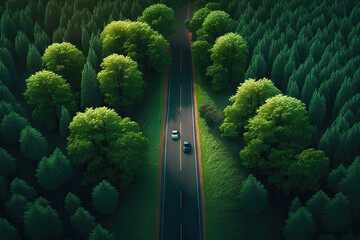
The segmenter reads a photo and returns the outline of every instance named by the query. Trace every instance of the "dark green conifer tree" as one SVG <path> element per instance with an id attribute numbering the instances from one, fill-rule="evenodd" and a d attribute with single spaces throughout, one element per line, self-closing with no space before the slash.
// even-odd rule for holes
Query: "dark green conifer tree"
<path id="1" fill-rule="evenodd" d="M 311 100 L 314 92 L 318 86 L 317 78 L 313 70 L 306 76 L 305 81 L 305 82 L 302 88 L 301 93 L 301 99 L 308 107 L 309 105 Z"/>
<path id="2" fill-rule="evenodd" d="M 13 107 L 12 106 L 9 102 L 1 100 L 0 103 L 0 123 L 3 120 L 4 116 L 10 113 L 10 112 L 14 111 Z"/>
<path id="3" fill-rule="evenodd" d="M 11 80 L 9 72 L 7 68 L 3 63 L 4 62 L 0 61 L 0 84 L 2 84 L 8 87 L 9 88 L 13 87 L 12 86 L 12 80 Z"/>
<path id="4" fill-rule="evenodd" d="M 28 54 L 29 48 L 29 40 L 28 38 L 23 32 L 19 31 L 15 39 L 15 49 L 17 61 L 18 66 L 22 66 L 26 63 L 26 59 Z"/>
<path id="5" fill-rule="evenodd" d="M 322 219 L 323 224 L 326 230 L 330 232 L 339 232 L 345 230 L 349 225 L 351 221 L 351 210 L 350 201 L 349 201 L 347 196 L 346 196 L 341 192 L 340 192 L 335 195 L 335 197 L 325 206 Z"/>
<path id="6" fill-rule="evenodd" d="M 337 116 L 341 108 L 345 103 L 347 101 L 354 95 L 355 95 L 356 91 L 355 87 L 353 83 L 349 77 L 346 77 L 341 85 L 340 90 L 337 92 L 335 102 L 334 107 L 332 110 L 332 116 L 334 120 Z"/>
<path id="7" fill-rule="evenodd" d="M 49 37 L 46 33 L 45 31 L 40 28 L 40 31 L 38 32 L 34 30 L 34 40 L 35 38 L 34 44 L 38 50 L 41 55 L 42 55 L 47 47 L 48 46 L 51 44 L 51 41 Z"/>
<path id="8" fill-rule="evenodd" d="M 53 0 L 49 0 L 46 6 L 44 22 L 44 29 L 48 35 L 49 36 L 51 36 L 56 28 L 59 26 L 60 22 L 61 7 L 58 1 Z"/>
<path id="9" fill-rule="evenodd" d="M 18 223 L 22 223 L 23 219 L 24 212 L 26 207 L 28 203 L 28 200 L 23 196 L 19 194 L 13 194 L 10 199 L 10 200 L 5 203 L 5 207 L 7 211 L 14 220 Z"/>
<path id="10" fill-rule="evenodd" d="M 326 193 L 321 190 L 320 190 L 313 195 L 310 198 L 306 203 L 306 208 L 310 211 L 312 215 L 315 220 L 321 220 L 323 212 L 325 207 L 330 201 L 330 199 Z"/>
<path id="11" fill-rule="evenodd" d="M 316 126 L 317 126 L 318 129 L 322 129 L 326 111 L 326 101 L 324 96 L 320 94 L 317 90 L 315 90 L 311 98 L 311 100 L 309 106 L 309 119 L 310 123 Z"/>
<path id="12" fill-rule="evenodd" d="M 72 120 L 72 119 L 69 112 L 66 107 L 62 106 L 61 111 L 61 116 L 59 122 L 59 131 L 62 137 L 63 136 L 65 138 L 69 136 L 69 125 Z"/>
<path id="13" fill-rule="evenodd" d="M 95 226 L 96 225 L 95 221 L 95 217 L 91 215 L 89 211 L 85 210 L 83 207 L 79 207 L 75 212 L 70 218 L 70 220 L 73 230 L 79 234 L 83 236 L 87 236 L 90 232 Z"/>
<path id="14" fill-rule="evenodd" d="M 295 197 L 291 203 L 290 207 L 289 208 L 289 215 L 290 213 L 294 213 L 301 207 L 302 207 L 301 201 L 300 201 L 298 197 Z"/>
<path id="15" fill-rule="evenodd" d="M 27 200 L 31 201 L 35 200 L 37 194 L 35 188 L 31 186 L 26 182 L 23 180 L 16 177 L 17 178 L 13 179 L 9 186 L 9 192 L 12 194 L 18 194 L 22 195 L 27 198 Z"/>
<path id="16" fill-rule="evenodd" d="M 93 188 L 92 195 L 92 199 L 94 208 L 98 211 L 103 214 L 110 214 L 114 212 L 117 206 L 119 199 L 119 194 L 115 188 L 108 182 L 106 180 L 102 180 L 98 185 Z"/>
<path id="17" fill-rule="evenodd" d="M 44 207 L 37 203 L 33 203 L 25 210 L 24 217 L 24 222 L 25 234 L 32 239 L 57 239 L 61 238 L 63 231 L 63 225 L 59 217 L 57 212 L 50 206 Z"/>
<path id="18" fill-rule="evenodd" d="M 95 107 L 93 108 L 99 107 L 103 105 L 102 99 L 99 87 L 96 73 L 92 66 L 90 62 L 86 62 L 86 63 L 82 72 L 81 85 L 81 110 L 83 111 L 88 107 Z"/>
<path id="19" fill-rule="evenodd" d="M 56 189 L 66 182 L 72 175 L 72 166 L 70 160 L 63 154 L 59 148 L 55 148 L 53 154 L 48 157 L 43 157 L 39 163 L 36 171 L 36 175 L 39 184 L 47 190 L 52 190 Z"/>
<path id="20" fill-rule="evenodd" d="M 115 240 L 115 238 L 113 234 L 108 231 L 108 230 L 104 228 L 99 224 L 97 224 L 95 228 L 94 227 L 89 235 L 89 236 L 88 240 Z"/>
<path id="21" fill-rule="evenodd" d="M 30 75 L 40 70 L 41 68 L 42 61 L 41 60 L 41 56 L 35 45 L 31 44 L 29 45 L 29 49 L 26 60 L 27 71 L 29 75 Z"/>
<path id="22" fill-rule="evenodd" d="M 64 206 L 67 213 L 71 214 L 71 215 L 75 213 L 75 212 L 81 205 L 81 201 L 78 196 L 70 192 L 66 195 L 64 202 Z"/>
<path id="23" fill-rule="evenodd" d="M 9 197 L 8 186 L 8 181 L 4 178 L 6 177 L 0 176 L 0 201 L 4 202 L 8 201 Z"/>
<path id="24" fill-rule="evenodd" d="M 264 58 L 262 54 L 263 53 L 259 53 L 255 55 L 254 55 L 248 68 L 245 75 L 245 79 L 253 78 L 256 79 L 260 79 L 264 77 L 266 77 L 266 72 L 267 66 Z"/>
<path id="25" fill-rule="evenodd" d="M 266 208 L 268 204 L 268 200 L 267 191 L 261 183 L 251 174 L 250 174 L 245 181 L 244 181 L 240 191 L 240 205 L 243 210 L 248 213 L 253 214 L 258 214 L 260 213 Z"/>
<path id="26" fill-rule="evenodd" d="M 339 191 L 339 184 L 342 180 L 347 174 L 347 169 L 342 165 L 344 164 L 340 164 L 337 168 L 332 170 L 329 174 L 327 179 L 329 188 L 335 192 Z"/>
<path id="27" fill-rule="evenodd" d="M 89 48 L 89 44 L 90 38 L 89 34 L 86 28 L 84 27 L 82 27 L 81 36 L 81 47 L 82 51 L 86 57 L 88 54 Z"/>
<path id="28" fill-rule="evenodd" d="M 343 192 L 349 199 L 351 204 L 351 210 L 354 215 L 356 217 L 360 215 L 360 158 L 358 155 L 354 161 L 348 168 L 346 174 L 346 175 L 340 182 L 338 186 L 339 191 Z"/>
<path id="29" fill-rule="evenodd" d="M 271 78 L 275 85 L 276 86 L 282 91 L 284 92 L 286 87 L 284 78 L 284 68 L 288 61 L 288 49 L 287 44 L 279 53 L 276 57 L 275 59 L 272 67 Z"/>
<path id="30" fill-rule="evenodd" d="M 5 115 L 0 125 L 0 129 L 2 138 L 3 138 L 4 142 L 11 144 L 17 144 L 19 140 L 21 131 L 29 124 L 27 120 L 23 117 L 21 117 L 18 113 L 12 112 L 6 115 Z"/>
<path id="31" fill-rule="evenodd" d="M 0 48 L 0 60 L 6 67 L 9 72 L 9 73 L 11 77 L 12 82 L 16 82 L 17 78 L 17 72 L 15 67 L 14 60 L 13 56 L 7 48 L 1 47 Z"/>
<path id="32" fill-rule="evenodd" d="M 5 149 L 1 148 L 0 149 L 0 175 L 2 175 L 4 176 L 14 172 L 16 168 L 16 165 L 15 158 L 8 153 Z"/>
<path id="33" fill-rule="evenodd" d="M 18 240 L 20 239 L 18 234 L 18 230 L 12 225 L 4 218 L 0 218 L 0 240 Z"/>
<path id="34" fill-rule="evenodd" d="M 12 14 L 9 10 L 5 10 L 1 17 L 0 24 L 0 29 L 1 35 L 3 35 L 7 37 L 11 42 L 14 42 L 16 35 L 17 31 L 17 27 L 12 18 Z"/>
<path id="35" fill-rule="evenodd" d="M 42 136 L 42 135 L 39 131 L 35 129 L 30 126 L 26 126 L 22 132 L 21 132 L 19 141 L 20 143 L 20 149 L 23 155 L 27 158 L 34 161 L 34 160 L 38 160 L 44 156 L 47 155 L 49 147 L 46 138 Z"/>
<path id="36" fill-rule="evenodd" d="M 284 234 L 285 239 L 290 240 L 308 240 L 313 239 L 316 229 L 316 227 L 313 219 L 310 212 L 304 207 L 300 207 L 295 213 L 290 214 L 288 219 L 286 220 L 283 234 Z"/>

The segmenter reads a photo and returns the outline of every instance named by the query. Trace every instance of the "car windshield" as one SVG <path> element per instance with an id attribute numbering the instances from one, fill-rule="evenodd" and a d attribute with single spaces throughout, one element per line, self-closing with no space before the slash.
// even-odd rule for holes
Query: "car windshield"
<path id="1" fill-rule="evenodd" d="M 177 134 L 179 132 L 177 130 L 173 130 L 172 132 L 173 134 Z"/>

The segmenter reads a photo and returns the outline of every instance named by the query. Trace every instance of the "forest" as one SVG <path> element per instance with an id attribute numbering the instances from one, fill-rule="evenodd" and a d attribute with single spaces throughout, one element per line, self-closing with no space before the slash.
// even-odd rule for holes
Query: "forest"
<path id="1" fill-rule="evenodd" d="M 154 219 L 158 188 L 159 140 L 161 135 L 166 69 L 171 66 L 172 60 L 169 51 L 172 36 L 176 31 L 176 8 L 191 1 L 150 0 L 6 0 L 0 6 L 0 240 L 25 239 L 152 239 L 157 227 Z M 190 34 L 196 78 L 196 92 L 206 204 L 206 239 L 225 239 L 338 239 L 345 240 L 360 239 L 360 67 L 360 2 L 356 0 L 211 0 L 194 0 L 194 15 L 183 23 Z"/>

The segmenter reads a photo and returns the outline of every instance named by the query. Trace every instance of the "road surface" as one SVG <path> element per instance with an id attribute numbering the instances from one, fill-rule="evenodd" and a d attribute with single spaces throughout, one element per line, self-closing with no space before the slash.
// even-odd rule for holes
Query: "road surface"
<path id="1" fill-rule="evenodd" d="M 170 68 L 168 91 L 167 113 L 165 127 L 165 136 L 164 157 L 162 187 L 162 193 L 160 219 L 160 240 L 174 240 L 178 239 L 191 240 L 202 240 L 201 225 L 201 204 L 198 174 L 197 152 L 196 147 L 192 81 L 190 52 L 188 39 L 186 30 L 184 26 L 184 22 L 187 17 L 187 5 L 176 9 L 176 19 L 177 31 L 171 38 L 171 46 L 170 50 L 172 58 L 172 64 Z M 183 141 L 190 141 L 193 150 L 189 153 L 183 153 L 182 148 Z M 180 138 L 177 140 L 171 140 L 171 130 L 176 129 L 180 131 Z"/>

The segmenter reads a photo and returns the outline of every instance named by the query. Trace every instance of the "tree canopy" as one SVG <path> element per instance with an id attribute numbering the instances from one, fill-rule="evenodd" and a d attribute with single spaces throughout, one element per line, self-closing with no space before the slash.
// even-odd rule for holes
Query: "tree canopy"
<path id="1" fill-rule="evenodd" d="M 143 158 L 143 152 L 147 145 L 148 141 L 140 131 L 139 125 L 128 118 L 121 118 L 113 109 L 109 109 L 105 107 L 95 108 L 96 109 L 89 108 L 83 113 L 79 112 L 73 119 L 69 126 L 70 132 L 67 149 L 75 164 L 83 163 L 87 165 L 85 179 L 89 182 L 96 183 L 104 179 L 115 185 L 126 187 L 133 181 L 141 165 Z"/>
<path id="2" fill-rule="evenodd" d="M 64 42 L 62 43 L 54 43 L 48 47 L 45 51 L 44 55 L 42 57 L 42 65 L 48 70 L 60 75 L 70 83 L 71 87 L 77 91 L 80 91 L 81 73 L 83 66 L 85 62 L 85 58 L 82 52 L 70 43 Z"/>
<path id="3" fill-rule="evenodd" d="M 26 81 L 27 88 L 25 92 L 24 91 L 24 96 L 29 105 L 33 106 L 33 117 L 46 125 L 50 129 L 56 129 L 58 125 L 61 114 L 61 106 L 64 105 L 69 111 L 74 112 L 77 110 L 76 98 L 68 82 L 59 75 L 47 70 L 43 70 L 29 77 Z"/>
<path id="4" fill-rule="evenodd" d="M 229 98 L 230 102 L 232 102 L 232 105 L 227 106 L 224 110 L 225 117 L 224 122 L 219 129 L 223 132 L 223 136 L 235 137 L 238 136 L 240 130 L 247 124 L 249 119 L 255 115 L 256 111 L 260 106 L 264 104 L 266 99 L 273 97 L 281 93 L 281 91 L 277 88 L 276 88 L 271 80 L 264 78 L 259 80 L 251 79 L 247 79 L 244 83 L 240 83 L 240 85 L 237 89 L 237 93 Z"/>
<path id="5" fill-rule="evenodd" d="M 124 57 L 126 56 L 116 54 L 112 54 L 104 59 L 102 63 L 101 62 L 102 71 L 98 73 L 98 80 L 100 84 L 100 91 L 105 97 L 104 101 L 111 107 L 115 109 L 117 112 L 124 113 L 128 112 L 134 108 L 135 104 L 139 102 L 143 95 L 143 89 L 145 86 L 145 82 L 143 81 L 141 72 L 138 69 L 138 64 L 129 57 Z"/>
<path id="6" fill-rule="evenodd" d="M 247 55 L 249 51 L 246 41 L 239 35 L 235 33 L 228 33 L 224 35 L 217 38 L 215 43 L 211 49 L 210 48 L 212 65 L 207 68 L 206 74 L 212 78 L 212 87 L 216 92 L 225 88 L 229 88 L 235 84 L 241 82 L 244 76 L 246 63 Z"/>
<path id="7" fill-rule="evenodd" d="M 310 144 L 311 137 L 314 129 L 309 125 L 307 113 L 304 104 L 297 99 L 279 94 L 274 97 L 267 99 L 265 104 L 259 107 L 257 113 L 249 122 L 245 127 L 244 139 L 247 144 L 239 153 L 245 167 L 260 169 L 261 172 L 269 176 L 269 181 L 280 187 L 284 187 L 288 168 L 294 160 L 295 155 L 299 153 Z"/>
<path id="8" fill-rule="evenodd" d="M 149 24 L 151 28 L 157 31 L 166 39 L 172 34 L 176 32 L 175 17 L 175 13 L 173 9 L 169 7 L 164 4 L 153 4 L 145 9 L 142 14 L 137 20 L 141 22 L 145 22 Z"/>

